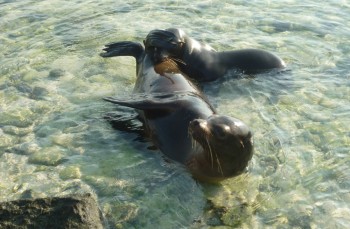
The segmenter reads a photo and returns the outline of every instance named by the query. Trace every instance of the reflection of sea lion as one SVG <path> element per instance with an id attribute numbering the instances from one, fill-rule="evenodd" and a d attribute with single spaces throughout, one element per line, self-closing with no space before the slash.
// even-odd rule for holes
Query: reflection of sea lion
<path id="1" fill-rule="evenodd" d="M 197 41 L 189 37 L 181 29 L 169 29 L 165 30 L 152 30 L 147 36 L 144 42 L 146 52 L 150 57 L 156 63 L 170 57 L 177 62 L 179 69 L 188 76 L 199 81 L 213 81 L 223 76 L 232 70 L 238 70 L 248 74 L 259 73 L 274 69 L 281 69 L 285 68 L 285 64 L 282 59 L 271 53 L 263 50 L 255 49 L 245 49 L 233 51 L 217 52 L 209 46 L 201 44 Z M 104 57 L 123 55 L 118 48 L 114 51 L 112 43 L 106 50 Z M 143 48 L 140 44 L 132 42 L 124 42 L 125 48 L 134 49 L 138 46 Z"/>
<path id="2" fill-rule="evenodd" d="M 134 108 L 139 112 L 140 119 L 144 124 L 147 133 L 154 144 L 169 158 L 184 164 L 197 179 L 211 182 L 221 180 L 225 178 L 241 174 L 245 169 L 253 153 L 252 135 L 248 127 L 240 120 L 226 116 L 218 115 L 211 105 L 206 100 L 196 86 L 189 81 L 179 70 L 175 62 L 169 59 L 155 65 L 148 55 L 144 55 L 141 47 L 126 45 L 122 41 L 117 48 L 115 43 L 113 50 L 136 57 L 138 75 L 134 89 L 134 93 L 127 99 L 121 99 L 108 97 L 104 100 L 123 106 Z"/>

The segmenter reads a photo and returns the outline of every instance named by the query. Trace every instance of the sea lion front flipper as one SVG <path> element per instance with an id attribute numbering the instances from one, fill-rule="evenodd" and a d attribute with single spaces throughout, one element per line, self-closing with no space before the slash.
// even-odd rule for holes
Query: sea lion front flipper
<path id="1" fill-rule="evenodd" d="M 121 99 L 113 97 L 110 97 L 102 98 L 106 101 L 123 106 L 141 110 L 147 110 L 164 109 L 169 110 L 174 109 L 174 105 L 179 106 L 180 103 L 184 103 L 187 101 L 184 97 L 187 95 L 185 94 L 164 93 L 160 93 L 158 94 L 134 94 L 129 97 L 130 98 L 125 99 Z"/>
<path id="2" fill-rule="evenodd" d="M 106 121 L 110 123 L 113 128 L 120 131 L 137 134 L 137 139 L 140 141 L 144 141 L 143 136 L 144 138 L 145 134 L 142 124 L 141 120 L 139 120 L 138 115 L 138 114 L 134 112 L 130 113 L 130 111 L 125 111 L 117 109 L 119 110 L 117 111 L 109 112 L 103 115 L 103 117 Z"/>
<path id="3" fill-rule="evenodd" d="M 122 41 L 124 42 L 118 42 L 107 44 L 103 50 L 104 52 L 100 54 L 100 56 L 105 57 L 124 56 L 131 56 L 135 57 L 136 60 L 139 60 L 141 58 L 144 51 L 144 47 L 140 43 L 127 41 Z"/>

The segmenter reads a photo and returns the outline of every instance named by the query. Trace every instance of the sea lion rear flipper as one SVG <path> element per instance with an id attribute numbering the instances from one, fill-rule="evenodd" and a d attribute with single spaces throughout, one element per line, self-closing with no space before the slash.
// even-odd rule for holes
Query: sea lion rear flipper
<path id="1" fill-rule="evenodd" d="M 118 42 L 107 44 L 103 50 L 104 52 L 99 55 L 103 57 L 123 56 L 132 56 L 136 58 L 137 61 L 141 58 L 144 51 L 144 47 L 140 43 L 127 41 L 122 41 L 124 42 Z"/>
<path id="2" fill-rule="evenodd" d="M 110 97 L 102 98 L 106 101 L 123 106 L 141 110 L 168 109 L 166 110 L 173 109 L 175 103 L 178 106 L 180 102 L 185 103 L 187 99 L 180 99 L 186 95 L 182 94 L 172 94 L 162 93 L 160 94 L 135 94 L 131 95 L 128 99 L 120 99 L 112 97 Z"/>

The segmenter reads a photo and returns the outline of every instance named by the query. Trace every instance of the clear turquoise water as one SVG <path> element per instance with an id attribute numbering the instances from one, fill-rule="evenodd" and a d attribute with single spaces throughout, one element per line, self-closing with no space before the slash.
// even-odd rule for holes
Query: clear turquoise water
<path id="1" fill-rule="evenodd" d="M 272 0 L 240 1 L 168 1 L 155 0 L 151 1 L 66 1 L 55 0 L 51 1 L 1 1 L 0 6 L 0 201 L 31 197 L 53 196 L 79 192 L 94 192 L 111 228 L 213 228 L 223 226 L 238 228 L 350 228 L 350 223 L 350 64 L 350 3 L 346 1 L 276 1 Z M 158 152 L 147 149 L 149 143 L 135 141 L 136 136 L 114 130 L 102 117 L 114 109 L 113 105 L 102 102 L 101 97 L 124 95 L 131 92 L 135 79 L 135 64 L 132 58 L 103 59 L 98 55 L 104 44 L 114 41 L 130 40 L 141 41 L 152 28 L 180 27 L 197 40 L 208 43 L 218 50 L 229 50 L 252 47 L 269 50 L 281 56 L 289 66 L 290 71 L 278 75 L 268 74 L 255 78 L 229 79 L 208 84 L 205 89 L 210 99 L 220 112 L 242 119 L 254 129 L 255 143 L 255 154 L 248 173 L 217 185 L 198 184 L 182 167 L 165 162 Z"/>

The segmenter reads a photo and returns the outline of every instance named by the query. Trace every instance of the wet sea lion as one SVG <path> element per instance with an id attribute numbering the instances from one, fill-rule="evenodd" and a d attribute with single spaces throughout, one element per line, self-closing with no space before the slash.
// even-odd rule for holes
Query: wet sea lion
<path id="1" fill-rule="evenodd" d="M 207 44 L 202 44 L 186 35 L 181 29 L 170 28 L 165 30 L 153 30 L 149 33 L 144 41 L 144 48 L 141 44 L 134 42 L 122 42 L 124 47 L 122 50 L 119 42 L 111 44 L 106 47 L 103 57 L 110 57 L 115 56 L 128 55 L 128 52 L 137 50 L 141 52 L 145 51 L 156 64 L 161 61 L 170 57 L 177 62 L 179 69 L 189 77 L 201 82 L 212 81 L 222 77 L 231 71 L 239 71 L 248 74 L 254 74 L 276 69 L 284 69 L 286 65 L 282 59 L 268 51 L 256 49 L 246 49 L 231 51 L 217 52 Z"/>
<path id="2" fill-rule="evenodd" d="M 140 119 L 143 123 L 145 131 L 156 147 L 169 158 L 185 165 L 195 178 L 203 181 L 214 182 L 230 177 L 238 175 L 244 172 L 253 154 L 253 147 L 252 134 L 247 125 L 238 119 L 218 114 L 199 90 L 180 70 L 173 60 L 167 59 L 155 64 L 151 57 L 144 53 L 136 44 L 132 46 L 118 43 L 118 55 L 125 53 L 135 57 L 137 61 L 137 78 L 132 96 L 125 98 L 118 98 L 108 97 L 104 99 L 115 104 L 133 108 L 138 111 Z"/>

